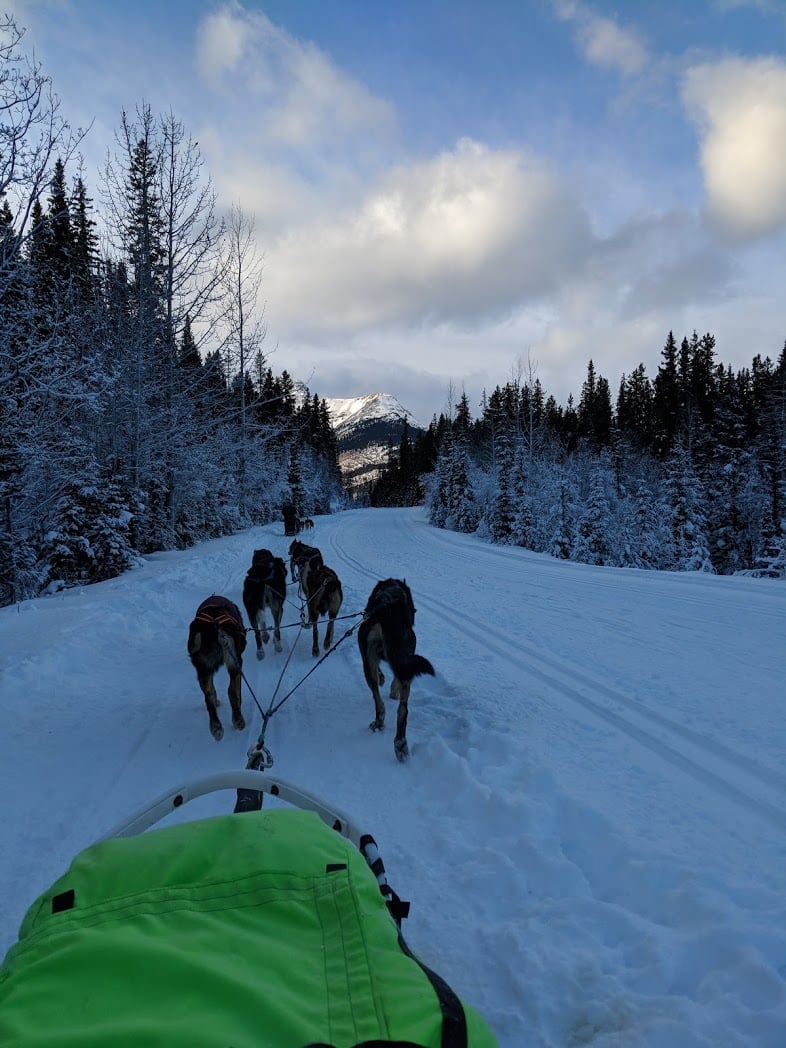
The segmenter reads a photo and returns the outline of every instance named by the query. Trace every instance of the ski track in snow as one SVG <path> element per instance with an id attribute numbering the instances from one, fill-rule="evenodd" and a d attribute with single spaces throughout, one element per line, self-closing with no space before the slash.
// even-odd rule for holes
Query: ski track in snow
<path id="1" fill-rule="evenodd" d="M 3 945 L 10 945 L 26 907 L 83 847 L 136 807 L 176 784 L 226 767 L 243 767 L 267 706 L 296 688 L 270 720 L 266 741 L 275 757 L 273 773 L 328 799 L 376 837 L 393 887 L 414 905 L 404 930 L 410 945 L 490 1021 L 503 1048 L 562 1046 L 782 1046 L 786 1020 L 786 818 L 783 709 L 769 709 L 786 667 L 774 624 L 786 609 L 783 587 L 760 582 L 584 568 L 428 528 L 421 512 L 360 510 L 320 519 L 308 537 L 343 580 L 344 598 L 334 651 L 313 671 L 310 630 L 300 630 L 296 587 L 289 585 L 282 652 L 256 661 L 252 636 L 245 660 L 244 733 L 231 731 L 226 697 L 219 710 L 227 732 L 219 746 L 209 736 L 205 708 L 185 652 L 186 629 L 197 604 L 212 591 L 238 601 L 253 547 L 265 545 L 289 560 L 281 525 L 268 525 L 179 554 L 156 554 L 128 577 L 7 609 L 0 614 L 6 734 L 0 788 L 14 798 L 4 825 Z M 363 678 L 354 630 L 374 582 L 387 576 L 406 577 L 416 599 L 418 650 L 434 663 L 438 676 L 413 682 L 408 732 L 412 759 L 400 765 L 393 756 L 394 703 L 389 703 L 387 731 L 372 734 L 373 701 Z M 197 801 L 171 820 L 232 810 L 227 796 Z"/>
<path id="2" fill-rule="evenodd" d="M 761 767 L 751 758 L 734 751 L 722 743 L 709 739 L 688 727 L 677 724 L 655 711 L 643 707 L 564 660 L 557 660 L 528 645 L 496 632 L 473 641 L 477 646 L 498 656 L 515 672 L 535 678 L 564 699 L 568 699 L 702 782 L 738 803 L 752 813 L 770 821 L 779 829 L 786 830 L 786 810 L 776 803 L 786 797 L 786 775 Z M 421 596 L 420 603 L 431 610 L 443 621 L 451 624 L 461 633 L 466 623 L 444 602 Z M 754 791 L 758 786 L 759 796 L 752 795 L 734 782 L 735 777 L 751 781 Z M 372 577 L 356 560 L 337 549 L 344 561 L 358 571 Z M 663 729 L 663 737 L 655 736 L 650 725 Z M 614 703 L 623 713 L 617 712 L 607 704 Z M 577 690 L 577 683 L 585 688 L 584 693 Z"/>

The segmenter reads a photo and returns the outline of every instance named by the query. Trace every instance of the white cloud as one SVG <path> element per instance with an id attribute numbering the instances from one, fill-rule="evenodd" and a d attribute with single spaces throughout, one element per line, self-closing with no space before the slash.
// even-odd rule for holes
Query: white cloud
<path id="1" fill-rule="evenodd" d="M 578 41 L 586 60 L 591 64 L 629 76 L 641 72 L 648 64 L 647 50 L 639 36 L 631 30 L 622 27 L 610 18 L 598 15 L 587 6 L 571 0 L 555 0 L 554 6 L 559 19 L 576 24 Z"/>
<path id="2" fill-rule="evenodd" d="M 244 28 L 242 20 L 236 16 L 237 7 L 226 7 L 206 17 L 197 30 L 196 56 L 198 69 L 206 80 L 213 83 L 220 81 L 222 75 L 234 71 L 243 58 L 245 49 L 244 42 Z"/>
<path id="3" fill-rule="evenodd" d="M 683 95 L 689 113 L 699 129 L 701 137 L 700 155 L 710 215 L 731 235 L 741 237 L 765 235 L 786 223 L 786 63 L 773 57 L 750 60 L 730 58 L 716 63 L 707 63 L 690 69 L 685 76 Z"/>
<path id="4" fill-rule="evenodd" d="M 232 121 L 232 108 L 241 97 L 244 117 L 253 116 L 245 131 L 256 139 L 295 149 L 304 148 L 336 147 L 348 136 L 371 134 L 375 140 L 395 129 L 395 117 L 388 103 L 376 97 L 363 85 L 336 67 L 324 53 L 311 43 L 298 40 L 274 24 L 262 12 L 245 10 L 239 3 L 231 2 L 205 17 L 197 29 L 196 66 L 207 84 L 230 103 L 227 113 L 228 121 Z"/>
<path id="5" fill-rule="evenodd" d="M 591 240 L 587 219 L 542 163 L 521 151 L 494 151 L 474 141 L 462 140 L 455 149 L 419 165 L 397 168 L 371 189 L 355 211 L 288 234 L 270 248 L 269 299 L 278 318 L 292 329 L 354 332 L 380 324 L 415 324 L 428 320 L 453 320 L 471 324 L 484 317 L 502 315 L 523 301 L 533 301 L 552 293 L 561 277 L 581 266 Z"/>

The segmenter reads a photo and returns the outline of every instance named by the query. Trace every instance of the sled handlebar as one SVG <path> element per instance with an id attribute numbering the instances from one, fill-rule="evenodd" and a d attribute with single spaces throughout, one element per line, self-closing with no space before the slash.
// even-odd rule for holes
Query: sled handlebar
<path id="1" fill-rule="evenodd" d="M 281 779 L 256 770 L 242 769 L 221 772 L 183 784 L 169 790 L 129 816 L 123 821 L 97 840 L 132 836 L 148 829 L 185 804 L 201 796 L 224 790 L 247 790 L 274 796 L 295 807 L 314 812 L 332 828 L 348 839 L 359 848 L 363 834 L 344 814 L 315 796 Z"/>

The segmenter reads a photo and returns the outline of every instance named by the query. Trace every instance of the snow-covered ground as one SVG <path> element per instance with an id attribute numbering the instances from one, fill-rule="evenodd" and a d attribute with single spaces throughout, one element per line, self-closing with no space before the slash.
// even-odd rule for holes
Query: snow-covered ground
<path id="1" fill-rule="evenodd" d="M 585 1045 L 654 1048 L 783 1047 L 786 1035 L 786 586 L 779 581 L 592 568 L 431 529 L 420 510 L 355 510 L 318 520 L 307 536 L 344 581 L 344 615 L 361 612 L 376 579 L 405 576 L 415 594 L 418 650 L 434 663 L 438 675 L 413 682 L 409 721 L 410 761 L 399 765 L 393 751 L 394 703 L 385 734 L 368 732 L 373 706 L 361 669 L 352 617 L 339 621 L 338 646 L 271 718 L 266 740 L 275 759 L 274 773 L 331 801 L 377 838 L 392 886 L 413 905 L 403 930 L 411 947 L 486 1017 L 504 1047 Z M 291 586 L 284 653 L 256 662 L 251 643 L 245 663 L 247 732 L 232 732 L 224 699 L 225 738 L 216 744 L 185 648 L 188 623 L 201 599 L 216 591 L 240 602 L 243 578 L 255 546 L 285 555 L 290 539 L 276 523 L 184 552 L 157 554 L 123 578 L 0 610 L 0 702 L 2 710 L 0 865 L 0 954 L 14 941 L 24 910 L 82 848 L 169 787 L 217 770 L 242 767 L 260 729 L 262 711 L 313 668 L 309 637 L 300 633 L 296 588 Z M 189 806 L 188 816 L 232 810 L 234 795 L 221 794 Z"/>

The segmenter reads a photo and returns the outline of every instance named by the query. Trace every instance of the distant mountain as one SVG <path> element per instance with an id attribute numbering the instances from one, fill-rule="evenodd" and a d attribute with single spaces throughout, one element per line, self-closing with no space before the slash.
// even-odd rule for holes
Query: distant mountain
<path id="1" fill-rule="evenodd" d="M 394 396 L 383 393 L 375 393 L 355 398 L 324 398 L 336 434 L 339 463 L 349 488 L 357 487 L 372 480 L 380 473 L 382 466 L 387 464 L 390 444 L 397 448 L 400 442 L 405 418 L 413 438 L 426 430 Z"/>

